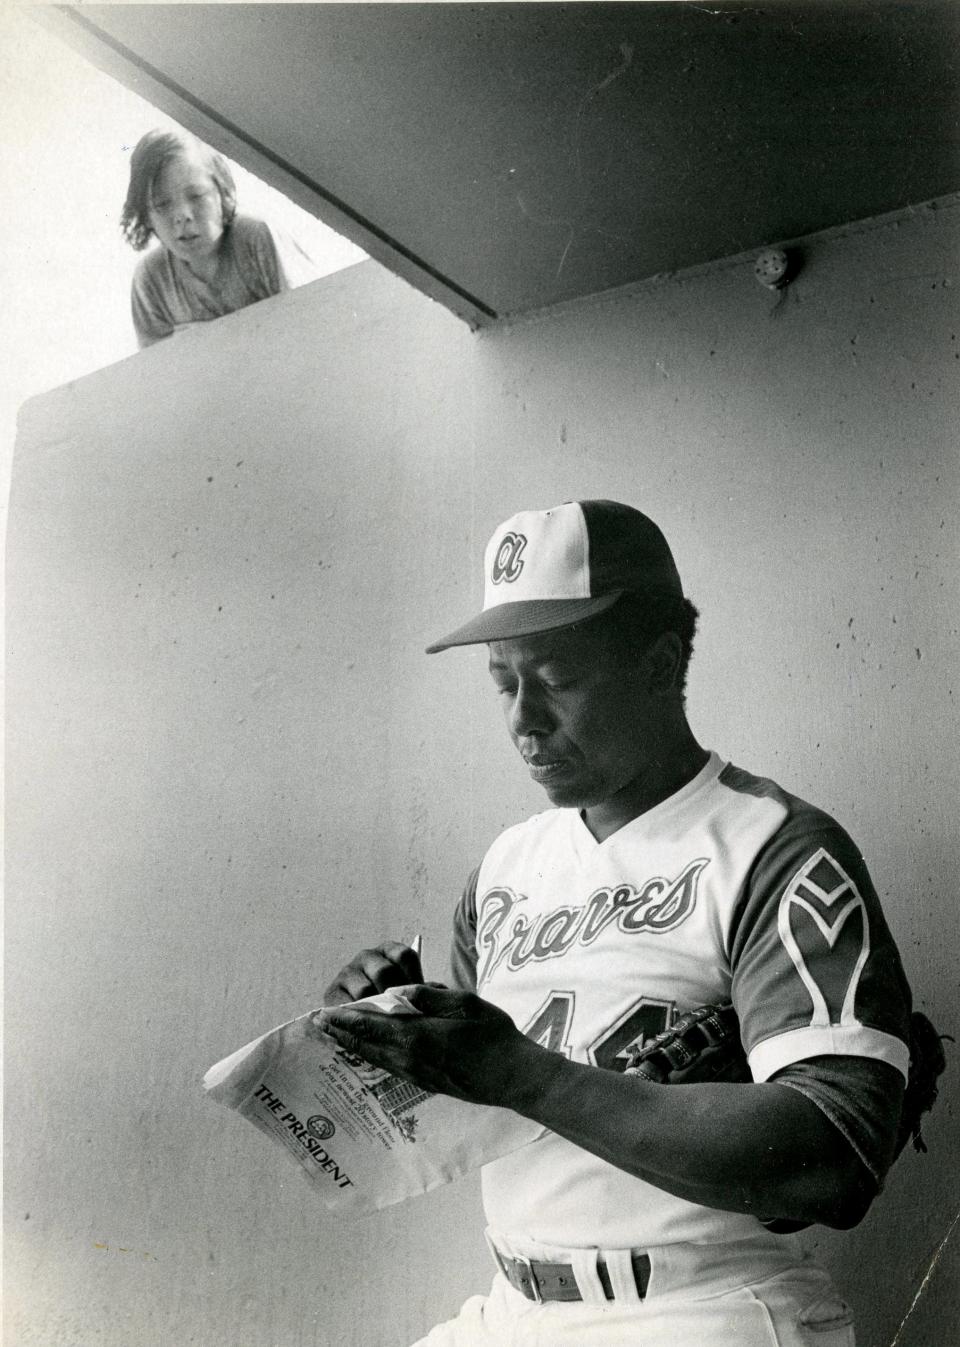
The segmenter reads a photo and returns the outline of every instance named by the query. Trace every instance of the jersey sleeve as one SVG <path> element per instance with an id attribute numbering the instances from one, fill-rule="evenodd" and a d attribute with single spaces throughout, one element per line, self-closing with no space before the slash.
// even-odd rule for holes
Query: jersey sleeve
<path id="1" fill-rule="evenodd" d="M 171 335 L 176 327 L 163 297 L 162 287 L 157 284 L 153 255 L 149 254 L 138 262 L 131 284 L 131 315 L 139 348 L 143 349 Z"/>
<path id="2" fill-rule="evenodd" d="M 453 988 L 463 991 L 475 991 L 477 979 L 476 928 L 476 894 L 479 871 L 478 866 L 470 875 L 454 914 L 452 944 L 450 957 Z"/>
<path id="3" fill-rule="evenodd" d="M 733 917 L 729 952 L 732 974 L 732 995 L 754 1079 L 762 1082 L 792 1063 L 825 1056 L 865 1057 L 888 1063 L 907 1078 L 910 992 L 897 951 L 860 852 L 841 827 L 819 811 L 808 808 L 790 817 L 760 851 L 752 866 Z"/>
<path id="4" fill-rule="evenodd" d="M 774 1083 L 792 1088 L 808 1097 L 842 1134 L 870 1174 L 879 1190 L 893 1160 L 904 1097 L 904 1080 L 899 1071 L 888 1063 L 861 1057 L 831 1056 L 795 1063 L 779 1072 L 772 1079 Z"/>
<path id="5" fill-rule="evenodd" d="M 251 217 L 238 217 L 231 227 L 235 233 L 234 246 L 238 262 L 248 286 L 262 299 L 297 287 L 317 277 L 318 271 L 315 262 L 292 236 L 262 220 Z"/>

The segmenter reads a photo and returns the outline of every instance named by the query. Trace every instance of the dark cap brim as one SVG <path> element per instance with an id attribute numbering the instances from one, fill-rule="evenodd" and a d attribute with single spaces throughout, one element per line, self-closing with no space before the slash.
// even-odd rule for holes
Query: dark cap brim
<path id="1" fill-rule="evenodd" d="M 552 600 L 533 600 L 505 603 L 486 610 L 453 632 L 426 648 L 426 653 L 436 653 L 452 647 L 484 643 L 533 635 L 572 625 L 609 609 L 624 591 L 619 589 L 596 597 Z"/>

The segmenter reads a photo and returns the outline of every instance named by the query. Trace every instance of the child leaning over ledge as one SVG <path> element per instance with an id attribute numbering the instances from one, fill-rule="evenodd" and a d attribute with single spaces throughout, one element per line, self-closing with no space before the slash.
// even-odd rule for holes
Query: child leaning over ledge
<path id="1" fill-rule="evenodd" d="M 154 235 L 158 242 L 137 265 L 132 283 L 131 308 L 139 346 L 144 348 L 188 325 L 213 319 L 314 279 L 318 273 L 312 260 L 297 243 L 258 218 L 236 214 L 236 187 L 226 159 L 184 131 L 153 130 L 141 138 L 132 153 L 128 191 L 120 222 L 126 240 L 139 252 Z"/>

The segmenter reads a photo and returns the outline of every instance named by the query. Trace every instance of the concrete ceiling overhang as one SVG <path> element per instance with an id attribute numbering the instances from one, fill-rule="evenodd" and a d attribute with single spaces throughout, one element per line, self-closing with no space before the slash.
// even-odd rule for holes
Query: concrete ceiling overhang
<path id="1" fill-rule="evenodd" d="M 472 323 L 521 313 L 948 195 L 960 189 L 960 8 L 955 0 L 718 0 L 644 0 L 640 3 L 502 4 L 85 5 L 52 7 L 46 20 L 94 61 Z"/>

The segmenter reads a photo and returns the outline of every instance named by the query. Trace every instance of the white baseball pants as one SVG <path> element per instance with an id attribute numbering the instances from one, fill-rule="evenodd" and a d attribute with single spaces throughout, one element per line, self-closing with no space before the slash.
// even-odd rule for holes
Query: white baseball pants
<path id="1" fill-rule="evenodd" d="M 796 1262 L 796 1246 L 785 1240 L 779 1256 L 766 1239 L 733 1246 L 672 1245 L 650 1250 L 651 1277 L 645 1298 L 607 1300 L 588 1284 L 580 1288 L 591 1298 L 578 1302 L 530 1302 L 498 1273 L 488 1295 L 470 1297 L 457 1317 L 436 1327 L 412 1347 L 855 1347 L 851 1310 L 836 1292 L 827 1273 L 808 1261 Z M 543 1246 L 527 1254 L 548 1261 L 569 1261 L 563 1257 L 552 1258 Z"/>

